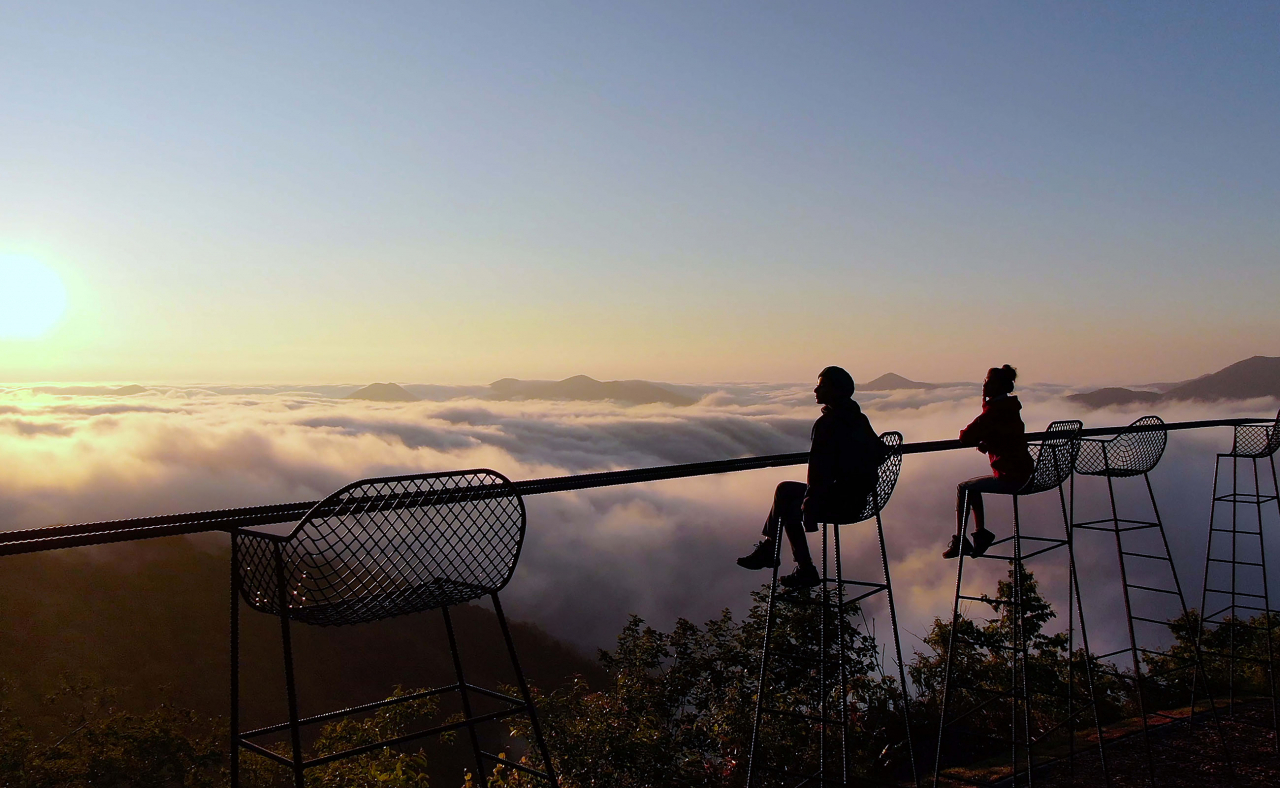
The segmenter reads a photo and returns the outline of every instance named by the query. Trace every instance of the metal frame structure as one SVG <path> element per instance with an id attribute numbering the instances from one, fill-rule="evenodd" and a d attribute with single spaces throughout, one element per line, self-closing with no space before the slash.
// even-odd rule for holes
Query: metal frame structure
<path id="1" fill-rule="evenodd" d="M 880 436 L 887 452 L 877 471 L 877 482 L 858 517 L 847 523 L 822 523 L 821 581 L 816 598 L 807 591 L 779 593 L 778 571 L 782 539 L 776 539 L 749 754 L 746 785 L 831 786 L 878 783 L 874 778 L 855 774 L 847 744 L 850 723 L 849 692 L 850 681 L 846 648 L 847 615 L 870 597 L 882 593 L 886 594 L 898 671 L 900 705 L 913 784 L 919 785 L 912 735 L 906 677 L 884 535 L 882 511 L 891 496 L 901 471 L 903 438 L 899 432 L 886 432 Z M 762 762 L 761 726 L 765 716 L 776 716 L 818 729 L 818 763 L 776 765 Z M 844 578 L 839 527 L 875 518 L 881 558 L 882 578 L 875 580 L 856 580 Z M 819 615 L 817 653 L 803 644 L 791 643 L 779 650 L 773 642 L 778 603 L 816 609 Z M 818 707 L 785 708 L 766 706 L 765 698 L 778 683 L 776 672 L 789 669 L 800 674 L 800 681 L 817 682 Z"/>
<path id="2" fill-rule="evenodd" d="M 1147 658 L 1166 655 L 1162 650 L 1148 646 L 1152 626 L 1161 634 L 1169 633 L 1169 621 L 1180 615 L 1185 621 L 1188 611 L 1149 476 L 1162 457 L 1168 440 L 1163 420 L 1153 415 L 1140 418 L 1110 439 L 1083 439 L 1075 465 L 1076 475 L 1105 478 L 1111 517 L 1077 521 L 1075 517 L 1075 488 L 1072 484 L 1072 529 L 1110 533 L 1114 538 L 1127 623 L 1128 646 L 1097 656 L 1100 661 L 1128 653 L 1131 672 L 1109 671 L 1119 680 L 1131 686 L 1140 718 L 1150 784 L 1158 785 L 1154 752 L 1155 739 L 1151 734 L 1151 717 L 1159 717 L 1169 722 L 1182 720 L 1161 710 L 1149 711 L 1150 699 L 1160 680 L 1180 671 L 1192 669 L 1194 681 L 1205 676 L 1203 659 L 1197 647 L 1190 662 L 1174 665 L 1154 674 L 1145 669 Z M 1150 520 L 1121 517 L 1117 505 L 1116 480 L 1142 476 L 1152 511 Z M 1209 704 L 1220 746 L 1227 747 L 1212 698 Z M 1176 616 L 1161 615 L 1159 600 L 1177 600 Z M 1189 721 L 1194 725 L 1195 705 L 1192 701 Z M 1143 582 L 1132 581 L 1135 567 Z M 1149 536 L 1153 533 L 1159 536 L 1158 544 Z"/>
<path id="3" fill-rule="evenodd" d="M 526 528 L 526 507 L 510 481 L 494 471 L 484 469 L 367 479 L 349 484 L 317 504 L 284 536 L 241 528 L 232 532 L 231 583 L 231 690 L 232 786 L 238 786 L 240 750 L 251 752 L 290 768 L 296 788 L 304 787 L 306 769 L 465 727 L 478 775 L 483 775 L 485 761 L 499 763 L 558 785 L 530 692 L 519 663 L 498 594 L 509 581 L 518 560 Z M 291 631 L 292 623 L 326 626 L 354 625 L 434 609 L 441 609 L 456 678 L 453 684 L 304 718 L 299 716 Z M 279 617 L 289 721 L 246 731 L 239 730 L 240 598 L 253 609 Z M 384 741 L 306 758 L 301 733 L 305 726 L 373 711 L 391 705 L 452 694 L 460 700 L 463 718 Z M 491 598 L 521 696 L 515 697 L 467 682 L 449 607 L 485 597 Z M 543 770 L 537 770 L 481 749 L 476 726 L 519 714 L 528 715 Z M 261 737 L 288 732 L 288 757 L 253 741 Z M 480 714 L 474 706 L 477 700 L 497 701 L 503 707 Z"/>
<path id="4" fill-rule="evenodd" d="M 1237 700 L 1236 680 L 1238 663 L 1253 663 L 1261 666 L 1266 675 L 1271 712 L 1271 731 L 1280 734 L 1280 702 L 1277 697 L 1276 656 L 1273 643 L 1279 623 L 1280 611 L 1272 606 L 1267 573 L 1264 531 L 1264 506 L 1274 501 L 1280 515 L 1280 489 L 1277 485 L 1275 454 L 1280 448 L 1280 412 L 1271 424 L 1236 425 L 1231 451 L 1216 455 L 1214 478 L 1200 610 L 1201 616 L 1198 644 L 1201 648 L 1209 627 L 1227 628 L 1228 644 L 1225 653 L 1204 648 L 1205 657 L 1226 662 L 1228 713 L 1234 720 Z M 1261 632 L 1266 644 L 1266 659 L 1240 654 L 1237 637 L 1243 631 Z M 1253 487 L 1252 492 L 1240 491 L 1239 466 L 1244 459 L 1252 462 Z M 1231 460 L 1231 492 L 1219 494 L 1219 475 L 1225 459 Z M 1267 494 L 1260 485 L 1259 462 L 1265 459 L 1270 464 L 1272 488 Z M 1256 530 L 1243 529 L 1239 512 L 1241 506 L 1254 508 Z M 1230 527 L 1219 527 L 1218 503 L 1230 504 Z M 1247 616 L 1262 617 L 1265 623 L 1260 626 L 1241 618 L 1242 611 Z M 1272 737 L 1276 750 L 1280 753 L 1280 735 Z M 1210 598 L 1217 598 L 1214 611 L 1208 612 Z M 1225 569 L 1226 579 L 1213 572 L 1215 568 Z M 1226 604 L 1218 607 L 1224 596 Z"/>
<path id="5" fill-rule="evenodd" d="M 1084 660 L 1085 696 L 1077 708 L 1074 668 L 1068 663 L 1068 686 L 1065 698 L 1068 716 L 1037 736 L 1033 734 L 1031 716 L 1035 695 L 1029 685 L 1027 664 L 1029 657 L 1022 596 L 1024 561 L 1066 547 L 1068 563 L 1068 654 L 1075 654 L 1075 617 L 1079 618 L 1081 642 L 1086 654 L 1090 652 L 1079 590 L 1070 520 L 1064 486 L 1069 480 L 1079 452 L 1082 424 L 1078 421 L 1055 421 L 1050 424 L 1041 443 L 1028 445 L 1036 464 L 1027 484 L 1011 495 L 1013 508 L 1013 533 L 992 543 L 993 548 L 1007 543 L 1013 550 L 1008 554 L 986 554 L 974 558 L 1009 561 L 1013 576 L 1013 596 L 1008 616 L 1011 623 L 1010 644 L 1001 648 L 1009 653 L 1009 688 L 979 685 L 956 686 L 979 697 L 968 709 L 951 710 L 956 649 L 962 601 L 989 604 L 988 597 L 964 593 L 964 550 L 958 558 L 956 585 L 946 659 L 933 782 L 935 788 L 942 783 L 945 743 L 949 725 L 971 736 L 1011 747 L 1011 775 L 988 782 L 948 776 L 949 780 L 981 785 L 1032 785 L 1034 769 L 1050 761 L 1036 763 L 1034 749 L 1065 727 L 1068 735 L 1069 761 L 1074 764 L 1077 719 L 1093 708 L 1096 701 L 1090 661 Z M 1019 510 L 1019 498 L 1056 489 L 1059 494 L 1065 538 L 1024 535 Z M 988 732 L 964 731 L 958 727 L 967 718 L 1002 700 L 1009 703 L 1010 733 L 1007 737 Z M 1094 716 L 1103 776 L 1109 785 L 1100 721 Z M 968 519 L 969 502 L 966 496 L 959 530 Z M 1024 553 L 1023 542 L 1033 542 L 1033 550 Z"/>

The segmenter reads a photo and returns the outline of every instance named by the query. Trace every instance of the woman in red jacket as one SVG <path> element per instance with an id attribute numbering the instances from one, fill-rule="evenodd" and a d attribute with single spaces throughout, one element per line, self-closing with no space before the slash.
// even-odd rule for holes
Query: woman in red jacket
<path id="1" fill-rule="evenodd" d="M 1032 476 L 1034 464 L 1027 448 L 1024 424 L 1019 413 L 1022 405 L 1012 393 L 1017 372 L 1008 364 L 998 368 L 990 368 L 984 382 L 982 414 L 960 432 L 959 439 L 965 446 L 974 446 L 989 457 L 993 475 L 973 478 L 957 486 L 957 532 L 942 557 L 955 558 L 963 552 L 967 555 L 983 555 L 996 538 L 985 526 L 985 516 L 982 496 L 984 492 L 1011 494 L 1022 488 Z M 972 543 L 962 535 L 967 519 L 967 510 L 973 511 L 975 526 Z"/>

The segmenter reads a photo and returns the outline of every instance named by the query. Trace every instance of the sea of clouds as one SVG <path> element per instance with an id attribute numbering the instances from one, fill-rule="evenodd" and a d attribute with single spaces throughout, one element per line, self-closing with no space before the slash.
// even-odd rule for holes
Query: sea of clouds
<path id="1" fill-rule="evenodd" d="M 0 390 L 0 529 L 316 499 L 356 478 L 412 472 L 486 467 L 516 479 L 807 450 L 810 425 L 818 414 L 809 385 L 730 384 L 679 387 L 700 399 L 692 406 L 488 400 L 482 387 L 409 386 L 424 400 L 406 404 L 341 399 L 357 387 L 157 387 L 136 396 L 63 395 L 23 389 Z M 585 648 L 608 647 L 631 612 L 664 629 L 679 616 L 704 621 L 726 607 L 741 615 L 766 575 L 738 569 L 733 562 L 756 542 L 776 482 L 804 476 L 802 466 L 528 497 L 529 534 L 518 571 L 503 599 L 513 613 Z M 908 456 L 884 521 L 905 649 L 915 649 L 933 617 L 949 615 L 956 565 L 939 557 L 954 527 L 955 483 L 988 471 L 984 455 L 968 450 Z M 1152 478 L 1188 603 L 1198 605 L 1215 454 L 1230 447 L 1229 428 L 1171 433 L 1168 452 Z M 981 408 L 976 386 L 861 394 L 857 397 L 877 430 L 899 430 L 910 441 L 952 438 Z M 1112 537 L 1086 533 L 1079 539 L 1078 558 L 1093 649 L 1099 652 L 1119 647 L 1125 634 Z M 1124 423 L 1144 414 L 1140 409 L 1082 410 L 1063 399 L 1065 386 L 1033 385 L 1020 390 L 1028 430 L 1038 430 L 1055 418 L 1082 418 L 1089 427 Z M 1166 421 L 1275 414 L 1275 400 L 1159 406 Z M 875 578 L 880 559 L 872 522 L 843 529 L 847 572 Z M 1051 492 L 1026 501 L 1022 512 L 1029 531 L 1061 535 L 1059 500 Z M 1065 557 L 1048 556 L 1031 566 L 1059 606 L 1065 598 Z M 1084 515 L 1102 516 L 1106 483 L 1088 478 L 1077 487 L 1076 505 Z M 991 561 L 966 564 L 972 592 L 992 591 L 1004 567 Z M 1129 479 L 1116 487 L 1127 516 L 1146 517 L 1146 489 Z M 1008 500 L 988 505 L 992 530 L 1008 534 Z M 884 606 L 873 602 L 867 609 L 881 635 L 888 631 Z M 1138 581 L 1168 582 L 1153 568 L 1136 570 Z M 984 617 L 988 610 L 970 604 L 969 612 Z"/>

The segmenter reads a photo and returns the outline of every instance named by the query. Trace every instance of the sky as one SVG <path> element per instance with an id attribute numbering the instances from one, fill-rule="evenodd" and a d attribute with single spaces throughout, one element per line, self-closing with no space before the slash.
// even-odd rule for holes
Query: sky
<path id="1" fill-rule="evenodd" d="M 485 383 L 498 378 L 642 378 L 676 381 L 808 381 L 825 364 L 844 364 L 860 381 L 890 371 L 925 380 L 977 380 L 989 365 L 1013 362 L 1028 380 L 1097 384 L 1184 380 L 1252 355 L 1280 355 L 1280 252 L 1280 8 L 1272 3 L 643 3 L 193 3 L 6 3 L 0 13 L 0 253 L 40 261 L 65 283 L 66 313 L 39 337 L 0 337 L 0 381 Z"/>

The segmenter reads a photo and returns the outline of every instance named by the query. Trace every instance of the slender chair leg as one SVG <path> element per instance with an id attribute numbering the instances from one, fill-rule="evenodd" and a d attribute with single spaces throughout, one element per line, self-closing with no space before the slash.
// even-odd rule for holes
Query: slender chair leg
<path id="1" fill-rule="evenodd" d="M 1271 700 L 1274 740 L 1276 752 L 1280 752 L 1280 710 L 1278 710 L 1278 702 L 1275 672 L 1276 668 L 1273 643 L 1274 637 L 1275 617 L 1272 612 L 1267 581 L 1265 561 L 1265 551 L 1262 551 L 1263 576 L 1266 614 L 1265 612 L 1268 666 L 1267 671 Z M 1280 514 L 1280 487 L 1277 483 L 1274 454 L 1269 457 L 1273 485 L 1273 493 L 1276 497 L 1277 513 Z M 1262 546 L 1262 515 L 1260 501 L 1259 506 L 1259 519 L 1260 549 Z"/>
<path id="2" fill-rule="evenodd" d="M 935 751 L 935 760 L 932 784 L 933 788 L 939 788 L 942 763 L 942 753 L 946 721 L 946 713 L 950 695 L 950 680 L 953 667 L 957 625 L 960 617 L 959 608 L 961 600 L 962 583 L 965 554 L 962 549 L 957 559 L 957 573 L 950 629 L 949 628 L 946 661 L 943 679 L 943 690 L 940 709 L 938 738 Z M 969 514 L 969 493 L 966 489 L 962 509 L 962 515 L 959 519 L 958 533 L 963 539 L 963 529 Z"/>
<path id="3" fill-rule="evenodd" d="M 1264 636 L 1266 640 L 1266 672 L 1271 700 L 1273 723 L 1273 732 L 1279 731 L 1276 727 L 1276 691 L 1274 673 L 1273 642 L 1272 643 L 1273 627 L 1266 562 L 1265 545 L 1263 530 L 1263 504 L 1258 471 L 1258 459 L 1254 458 L 1253 463 L 1255 490 L 1255 500 L 1257 512 L 1257 524 L 1259 544 L 1259 559 L 1262 581 L 1264 616 Z M 1276 747 L 1280 749 L 1280 736 L 1273 736 Z"/>
<path id="4" fill-rule="evenodd" d="M 238 535 L 233 531 L 231 535 L 230 574 L 230 747 L 230 788 L 240 788 L 239 771 L 240 739 L 239 722 L 239 588 L 240 584 Z"/>
<path id="5" fill-rule="evenodd" d="M 474 715 L 471 704 L 469 691 L 458 650 L 456 638 L 448 606 L 444 606 L 442 610 L 448 639 L 458 685 L 459 693 L 476 767 L 476 779 L 478 783 L 485 784 L 484 763 L 476 729 L 473 721 Z"/>
<path id="6" fill-rule="evenodd" d="M 280 611 L 281 632 L 284 655 L 284 663 L 291 743 L 292 747 L 292 760 L 295 788 L 304 788 L 305 784 L 303 758 L 290 628 L 288 592 L 281 547 L 277 542 L 274 547 L 277 578 L 278 600 Z"/>
<path id="7" fill-rule="evenodd" d="M 512 637 L 498 596 L 495 592 L 491 596 L 520 692 L 530 718 L 530 722 L 548 780 L 554 786 L 559 786 L 558 780 L 525 676 L 520 666 Z"/>
<path id="8" fill-rule="evenodd" d="M 1195 649 L 1198 661 L 1204 667 L 1204 684 L 1206 692 L 1210 692 L 1208 682 L 1208 660 L 1202 658 L 1204 653 L 1204 639 L 1207 632 L 1209 612 L 1207 608 L 1207 596 L 1209 589 L 1215 529 L 1218 480 L 1223 455 L 1219 454 L 1215 459 L 1215 468 L 1211 496 L 1211 504 L 1202 588 L 1202 594 L 1198 613 L 1199 619 Z M 1193 670 L 1191 689 L 1189 722 L 1194 729 L 1196 702 L 1199 686 L 1200 670 Z M 1210 708 L 1215 704 L 1210 699 Z M 1166 552 L 1168 547 L 1166 538 Z"/>
<path id="9" fill-rule="evenodd" d="M 912 731 L 904 660 L 903 659 L 895 604 L 892 587 L 883 526 L 881 515 L 877 512 L 876 517 L 877 529 L 882 560 L 882 567 L 890 616 L 900 683 L 900 701 L 902 705 L 903 720 L 911 769 L 913 784 L 919 787 L 919 776 L 917 770 Z"/>
<path id="10" fill-rule="evenodd" d="M 1014 560 L 1014 594 L 1012 610 L 1013 648 L 1013 751 L 1013 784 L 1017 786 L 1018 748 L 1017 724 L 1019 702 L 1022 710 L 1023 734 L 1023 747 L 1027 761 L 1026 777 L 1028 786 L 1032 785 L 1032 761 L 1030 723 L 1030 704 L 1027 669 L 1028 658 L 1025 629 L 1023 619 L 1023 572 L 1018 495 L 1013 497 Z M 1021 681 L 1019 682 L 1019 664 L 1021 668 Z"/>
<path id="11" fill-rule="evenodd" d="M 1231 551 L 1230 610 L 1229 617 L 1230 623 L 1228 631 L 1229 643 L 1228 668 L 1228 716 L 1235 718 L 1235 694 L 1237 607 L 1238 513 L 1238 458 L 1232 457 Z"/>
<path id="12" fill-rule="evenodd" d="M 1122 531 L 1118 514 L 1112 477 L 1108 474 L 1106 477 L 1113 522 L 1113 529 L 1116 545 L 1128 631 L 1135 698 L 1142 723 L 1143 741 L 1149 780 L 1154 786 L 1156 782 L 1154 759 L 1150 734 L 1141 661 L 1137 643 L 1130 590 L 1130 586 L 1128 582 Z"/>
<path id="13" fill-rule="evenodd" d="M 842 785 L 847 784 L 849 780 L 850 755 L 848 747 L 849 730 L 848 695 L 848 672 L 845 657 L 846 652 L 845 625 L 845 604 L 840 535 L 840 525 L 833 525 L 834 556 L 836 575 L 836 648 L 839 659 L 838 679 L 839 687 L 835 696 L 839 705 L 839 722 L 841 730 L 840 752 L 841 756 L 839 773 Z"/>
<path id="14" fill-rule="evenodd" d="M 775 548 L 771 582 L 766 615 L 766 622 L 757 689 L 757 696 L 754 712 L 752 734 L 748 759 L 747 788 L 751 788 L 756 784 L 754 780 L 758 773 L 756 766 L 762 709 L 766 683 L 770 644 L 774 623 L 775 599 L 777 592 L 782 536 L 780 528 L 775 541 Z"/>
<path id="15" fill-rule="evenodd" d="M 830 653 L 827 622 L 829 617 L 828 600 L 828 551 L 827 547 L 829 524 L 824 522 L 822 526 L 821 565 L 818 603 L 816 608 L 819 614 L 819 658 L 818 662 L 819 682 L 819 729 L 818 776 L 819 784 L 823 784 L 828 778 L 826 767 L 829 709 L 828 699 L 829 691 L 827 680 L 827 664 Z"/>
<path id="16" fill-rule="evenodd" d="M 1085 657 L 1084 662 L 1086 687 L 1090 704 L 1093 711 L 1095 731 L 1098 744 L 1099 762 L 1105 785 L 1110 788 L 1111 784 L 1106 757 L 1102 726 L 1098 713 L 1096 687 L 1093 676 L 1091 660 L 1091 651 L 1088 639 L 1076 563 L 1074 556 L 1074 535 L 1072 526 L 1074 515 L 1074 479 L 1071 479 L 1071 508 L 1069 513 L 1060 487 L 1060 503 L 1062 507 L 1066 530 L 1069 570 L 1069 594 L 1073 588 L 1077 615 L 1080 625 L 1081 643 Z M 1069 651 L 1068 661 L 1069 681 L 1074 682 L 1070 659 L 1073 652 Z M 1071 734 L 1072 752 L 1074 755 L 1074 726 Z M 1068 614 L 1070 617 L 1071 598 L 1069 595 L 1068 603 Z M 1074 763 L 1072 763 L 1072 777 L 1074 781 Z M 1069 635 L 1073 631 L 1069 622 Z M 1069 715 L 1068 720 L 1075 719 Z"/>

